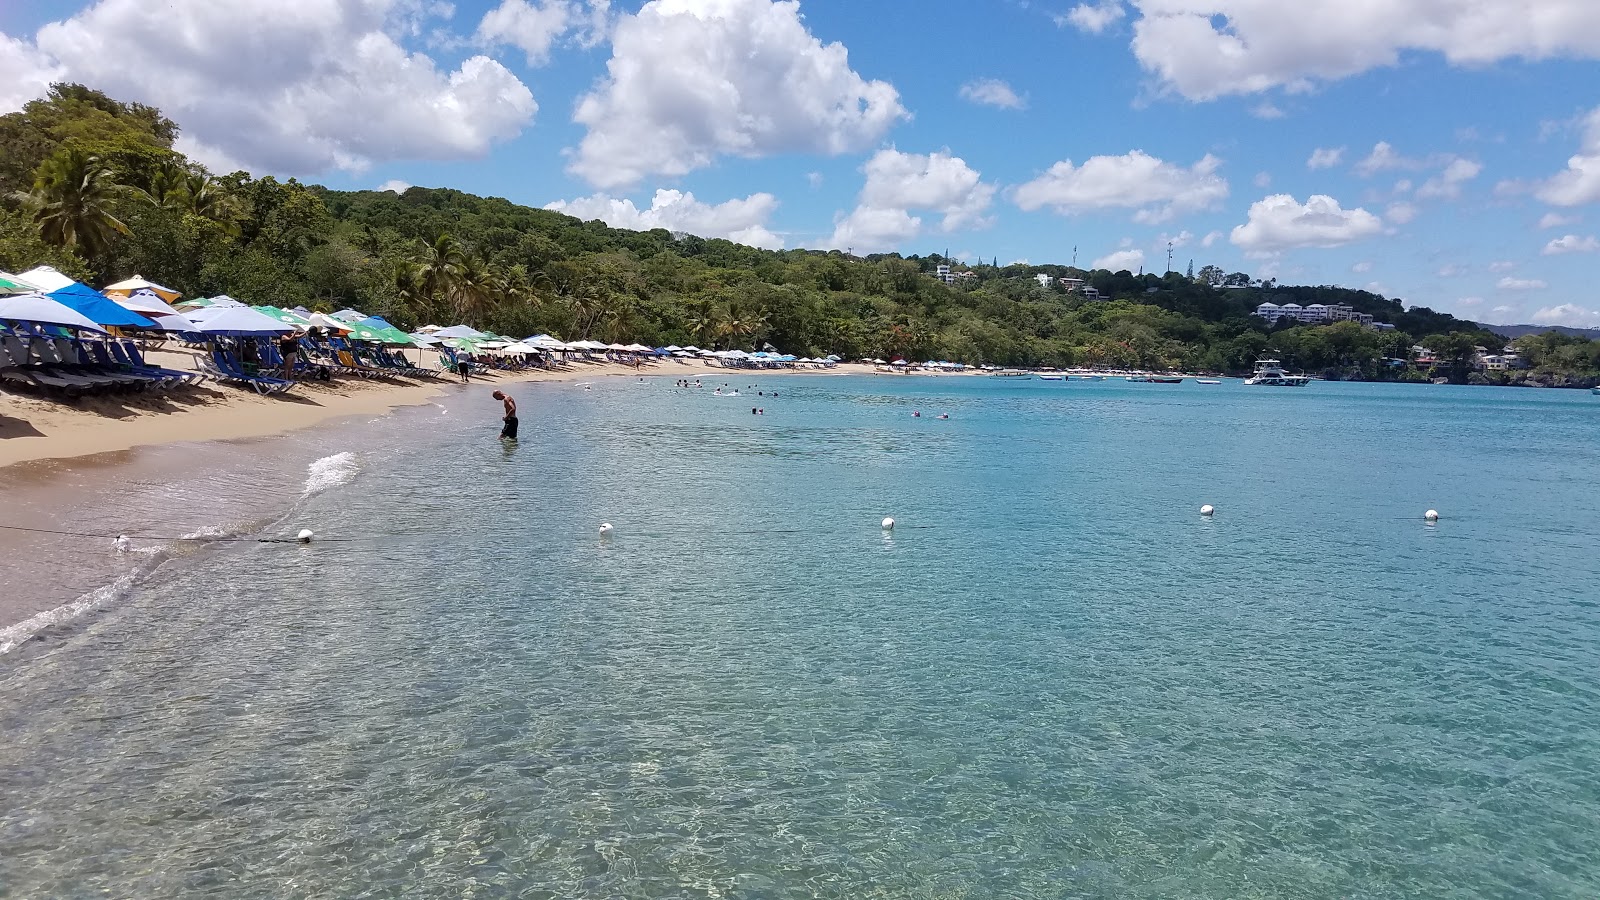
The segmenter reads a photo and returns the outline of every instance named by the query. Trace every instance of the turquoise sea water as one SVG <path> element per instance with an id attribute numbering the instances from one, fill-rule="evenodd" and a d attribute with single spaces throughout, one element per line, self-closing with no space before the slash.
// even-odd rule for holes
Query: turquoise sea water
<path id="1" fill-rule="evenodd" d="M 386 420 L 330 464 L 274 533 L 310 526 L 330 540 L 309 546 L 227 543 L 164 565 L 129 594 L 0 657 L 0 895 L 19 897 L 962 897 L 1337 898 L 1597 897 L 1600 881 L 1600 399 L 1581 392 L 1319 383 L 1303 390 L 959 379 L 727 376 L 685 392 L 664 379 L 518 387 L 523 443 L 503 449 L 486 386 Z M 780 396 L 711 397 L 723 380 Z"/>

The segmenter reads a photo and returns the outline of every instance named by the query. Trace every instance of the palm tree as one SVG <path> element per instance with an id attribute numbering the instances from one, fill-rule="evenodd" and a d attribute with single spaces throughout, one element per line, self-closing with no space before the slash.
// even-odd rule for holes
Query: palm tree
<path id="1" fill-rule="evenodd" d="M 227 192 L 223 185 L 209 175 L 191 173 L 185 178 L 178 202 L 182 212 L 210 220 L 222 225 L 231 234 L 237 235 L 239 229 L 237 221 L 238 205 L 236 198 Z"/>
<path id="2" fill-rule="evenodd" d="M 449 292 L 453 310 L 463 321 L 470 319 L 479 320 L 500 292 L 499 278 L 481 257 L 474 254 L 464 254 Z"/>
<path id="3" fill-rule="evenodd" d="M 56 154 L 39 166 L 32 192 L 16 192 L 12 196 L 32 212 L 42 239 L 53 245 L 73 250 L 87 260 L 107 253 L 118 235 L 127 235 L 130 229 L 111 212 L 114 201 L 136 192 L 115 182 L 111 169 L 97 156 L 76 148 L 70 148 Z"/>
<path id="4" fill-rule="evenodd" d="M 696 300 L 688 303 L 689 314 L 684 325 L 697 343 L 710 347 L 714 343 L 718 324 L 718 312 L 710 300 Z"/>
<path id="5" fill-rule="evenodd" d="M 465 251 L 453 237 L 447 234 L 440 234 L 433 243 L 425 246 L 416 258 L 416 285 L 419 295 L 431 302 L 450 299 L 465 263 Z"/>

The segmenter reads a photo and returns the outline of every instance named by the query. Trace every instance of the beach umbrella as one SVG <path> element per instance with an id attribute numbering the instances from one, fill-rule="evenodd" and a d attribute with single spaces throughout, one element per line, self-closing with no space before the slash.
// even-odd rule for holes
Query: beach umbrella
<path id="1" fill-rule="evenodd" d="M 231 336 L 264 336 L 279 335 L 295 331 L 294 327 L 248 307 L 230 307 L 205 311 L 205 315 L 198 318 L 191 316 L 196 321 L 198 333 Z"/>
<path id="2" fill-rule="evenodd" d="M 429 334 L 419 331 L 408 334 L 414 344 L 421 346 L 435 346 L 443 343 L 441 340 Z"/>
<path id="3" fill-rule="evenodd" d="M 625 346 L 623 349 L 629 352 L 640 353 L 646 353 L 653 352 L 651 348 L 636 343 Z"/>
<path id="4" fill-rule="evenodd" d="M 487 334 L 465 325 L 457 325 L 439 329 L 433 332 L 434 336 L 441 338 L 465 338 L 477 340 L 487 339 Z"/>
<path id="5" fill-rule="evenodd" d="M 37 288 L 17 276 L 0 273 L 0 294 L 21 294 L 37 292 Z"/>
<path id="6" fill-rule="evenodd" d="M 357 322 L 369 318 L 367 314 L 351 309 L 347 308 L 331 314 L 331 317 L 338 320 L 349 323 Z"/>
<path id="7" fill-rule="evenodd" d="M 62 326 L 99 332 L 105 331 L 91 319 L 73 308 L 41 293 L 31 293 L 0 297 L 0 319 L 17 322 Z"/>
<path id="8" fill-rule="evenodd" d="M 414 344 L 410 337 L 394 328 L 377 328 L 371 327 L 364 323 L 358 323 L 345 326 L 350 329 L 347 338 L 376 343 L 391 344 L 409 346 Z"/>
<path id="9" fill-rule="evenodd" d="M 418 332 L 430 335 L 442 329 L 440 326 L 430 324 L 417 329 Z"/>
<path id="10" fill-rule="evenodd" d="M 141 289 L 126 295 L 107 295 L 112 301 L 128 310 L 148 316 L 159 315 L 173 315 L 179 312 L 158 294 L 148 290 Z"/>
<path id="11" fill-rule="evenodd" d="M 72 282 L 66 286 L 48 292 L 51 298 L 72 308 L 100 325 L 142 328 L 152 328 L 155 324 L 149 319 L 122 307 L 92 288 L 77 282 Z"/>
<path id="12" fill-rule="evenodd" d="M 187 333 L 196 333 L 199 325 L 185 315 L 177 313 L 171 314 L 148 313 L 147 315 L 155 322 L 158 330 L 170 332 Z"/>
<path id="13" fill-rule="evenodd" d="M 74 280 L 51 267 L 42 265 L 18 274 L 18 277 L 41 292 L 48 294 L 76 283 Z"/>
<path id="14" fill-rule="evenodd" d="M 675 345 L 670 345 L 662 349 L 669 353 L 675 353 L 681 350 L 686 349 Z"/>
<path id="15" fill-rule="evenodd" d="M 312 311 L 303 306 L 298 306 L 287 310 L 307 319 L 312 315 Z"/>
<path id="16" fill-rule="evenodd" d="M 193 309 L 202 308 L 230 308 L 245 307 L 246 305 L 226 295 L 220 295 L 212 298 L 198 298 L 178 303 L 174 306 L 181 312 L 186 312 Z"/>
<path id="17" fill-rule="evenodd" d="M 168 303 L 174 302 L 183 295 L 177 291 L 149 281 L 136 274 L 133 278 L 103 287 L 102 292 L 108 296 L 116 296 L 129 297 L 135 292 L 144 291 L 152 292 Z"/>
<path id="18" fill-rule="evenodd" d="M 344 332 L 350 330 L 350 326 L 344 322 L 333 318 L 323 313 L 314 313 L 306 319 L 314 326 L 338 332 Z"/>
<path id="19" fill-rule="evenodd" d="M 268 305 L 259 305 L 252 308 L 261 313 L 303 331 L 309 330 L 313 326 L 310 320 L 291 311 Z"/>

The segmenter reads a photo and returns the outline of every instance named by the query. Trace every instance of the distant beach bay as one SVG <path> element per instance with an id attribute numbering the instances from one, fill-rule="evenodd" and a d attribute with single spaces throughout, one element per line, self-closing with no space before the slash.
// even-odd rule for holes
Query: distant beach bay
<path id="1" fill-rule="evenodd" d="M 420 405 L 282 437 L 159 448 L 2 474 L 13 509 L 42 527 L 140 534 L 123 554 L 103 540 L 8 535 L 8 619 L 1 624 L 0 894 L 21 897 L 710 897 L 1591 898 L 1600 894 L 1600 502 L 1600 398 L 1579 391 L 1321 382 L 1293 389 L 966 377 L 810 377 L 696 370 L 701 387 L 679 388 L 671 374 L 516 385 L 521 442 L 504 445 L 492 386 L 447 391 Z M 259 543 L 313 528 L 312 544 Z M 170 543 L 177 534 L 242 540 Z"/>

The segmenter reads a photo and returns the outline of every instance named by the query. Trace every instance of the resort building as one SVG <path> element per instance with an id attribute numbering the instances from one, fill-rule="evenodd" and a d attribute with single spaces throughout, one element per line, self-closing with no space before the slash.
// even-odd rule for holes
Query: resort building
<path id="1" fill-rule="evenodd" d="M 1041 287 L 1047 289 L 1051 286 L 1053 278 L 1047 273 L 1037 273 L 1034 277 Z"/>
<path id="2" fill-rule="evenodd" d="M 939 280 L 946 284 L 953 284 L 956 276 L 953 274 L 951 266 L 941 264 L 936 267 L 935 277 Z"/>
<path id="3" fill-rule="evenodd" d="M 1351 306 L 1315 304 L 1304 306 L 1293 303 L 1281 305 L 1265 302 L 1257 306 L 1254 314 L 1274 325 L 1280 318 L 1290 318 L 1305 324 L 1325 324 L 1342 321 L 1353 321 L 1368 327 L 1374 327 L 1373 315 L 1357 312 Z"/>

